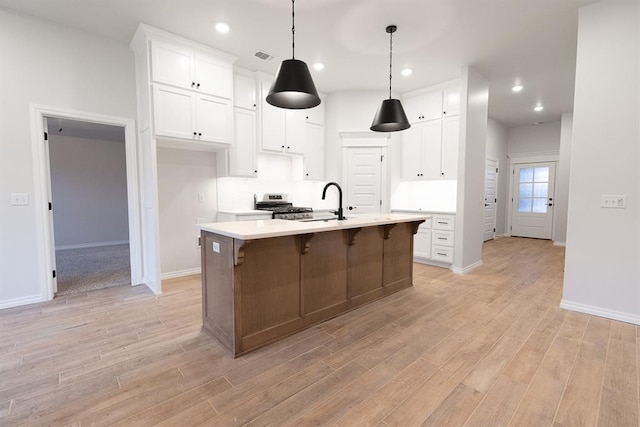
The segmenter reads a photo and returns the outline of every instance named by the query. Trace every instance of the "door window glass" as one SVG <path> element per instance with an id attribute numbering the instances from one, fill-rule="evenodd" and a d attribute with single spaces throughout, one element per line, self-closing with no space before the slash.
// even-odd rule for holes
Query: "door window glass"
<path id="1" fill-rule="evenodd" d="M 518 212 L 525 213 L 547 213 L 547 202 L 549 182 L 549 167 L 537 167 L 535 168 L 520 168 L 519 173 L 518 198 Z"/>

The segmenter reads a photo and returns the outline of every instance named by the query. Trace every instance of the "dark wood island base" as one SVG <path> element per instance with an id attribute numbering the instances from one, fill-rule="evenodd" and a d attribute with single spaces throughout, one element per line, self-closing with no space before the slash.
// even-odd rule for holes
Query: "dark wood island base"
<path id="1" fill-rule="evenodd" d="M 219 340 L 236 357 L 367 303 L 412 286 L 413 282 L 413 237 L 423 220 L 414 221 L 248 240 L 239 239 L 202 230 L 202 258 L 203 328 Z"/>

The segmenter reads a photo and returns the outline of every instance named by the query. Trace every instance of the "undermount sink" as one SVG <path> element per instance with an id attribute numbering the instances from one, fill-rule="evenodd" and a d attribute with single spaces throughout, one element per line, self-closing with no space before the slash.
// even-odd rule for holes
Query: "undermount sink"
<path id="1" fill-rule="evenodd" d="M 300 222 L 312 222 L 325 221 L 325 222 L 337 220 L 337 217 L 333 218 L 314 218 L 297 220 Z"/>

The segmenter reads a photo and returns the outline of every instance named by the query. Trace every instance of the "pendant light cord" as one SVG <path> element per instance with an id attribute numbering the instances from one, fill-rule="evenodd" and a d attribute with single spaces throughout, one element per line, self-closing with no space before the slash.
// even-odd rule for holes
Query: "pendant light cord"
<path id="1" fill-rule="evenodd" d="M 389 86 L 389 99 L 393 98 L 392 97 L 391 93 L 392 93 L 392 47 L 392 42 L 393 32 L 390 32 L 390 63 Z"/>
<path id="2" fill-rule="evenodd" d="M 295 59 L 295 0 L 292 0 L 292 59 Z"/>

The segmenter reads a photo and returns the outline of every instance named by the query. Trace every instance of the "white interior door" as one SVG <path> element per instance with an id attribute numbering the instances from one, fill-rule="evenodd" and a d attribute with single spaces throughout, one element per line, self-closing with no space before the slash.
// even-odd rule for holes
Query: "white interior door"
<path id="1" fill-rule="evenodd" d="M 351 214 L 361 214 L 380 213 L 382 205 L 382 147 L 349 147 L 347 150 L 347 174 L 346 178 L 347 184 L 347 195 L 346 200 L 345 215 Z"/>
<path id="2" fill-rule="evenodd" d="M 495 238 L 496 214 L 497 192 L 498 162 L 497 158 L 487 157 L 485 171 L 485 185 L 484 208 L 484 241 L 490 240 Z"/>
<path id="3" fill-rule="evenodd" d="M 551 239 L 552 233 L 554 187 L 555 177 L 555 162 L 518 164 L 514 167 L 513 178 L 512 218 L 511 235 L 516 236 L 546 239 Z"/>

